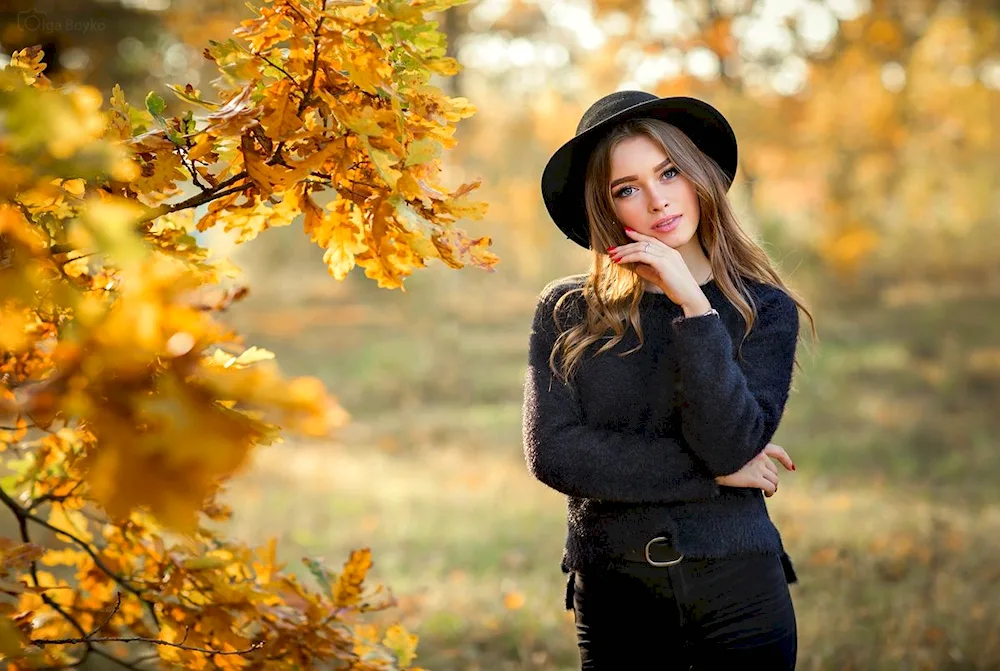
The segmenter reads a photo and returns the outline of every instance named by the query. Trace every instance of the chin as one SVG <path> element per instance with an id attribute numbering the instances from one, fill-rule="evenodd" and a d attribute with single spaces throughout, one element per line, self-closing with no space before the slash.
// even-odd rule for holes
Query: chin
<path id="1" fill-rule="evenodd" d="M 694 236 L 690 235 L 678 234 L 677 230 L 664 234 L 658 234 L 654 232 L 649 234 L 673 249 L 678 249 L 690 243 Z"/>

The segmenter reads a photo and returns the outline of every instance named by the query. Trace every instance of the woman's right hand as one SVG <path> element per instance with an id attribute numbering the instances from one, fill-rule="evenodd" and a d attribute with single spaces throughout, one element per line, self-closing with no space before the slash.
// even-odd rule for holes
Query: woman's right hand
<path id="1" fill-rule="evenodd" d="M 772 458 L 776 460 L 784 466 L 786 470 L 795 471 L 795 466 L 791 459 L 784 449 L 774 443 L 768 443 L 762 452 L 752 459 L 739 470 L 731 474 L 714 478 L 718 484 L 731 487 L 754 488 L 763 490 L 766 497 L 773 496 L 779 486 L 778 469 Z"/>

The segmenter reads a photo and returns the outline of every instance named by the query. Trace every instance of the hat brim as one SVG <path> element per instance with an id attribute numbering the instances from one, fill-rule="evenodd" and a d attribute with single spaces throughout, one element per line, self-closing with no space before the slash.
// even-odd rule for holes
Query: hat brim
<path id="1" fill-rule="evenodd" d="M 584 185 L 588 160 L 597 144 L 613 126 L 637 118 L 654 118 L 667 122 L 684 132 L 703 153 L 716 162 L 732 183 L 735 178 L 738 162 L 738 151 L 735 133 L 725 117 L 711 105 L 695 98 L 679 96 L 655 99 L 635 105 L 611 116 L 571 139 L 558 149 L 548 161 L 542 174 L 541 188 L 545 205 L 555 224 L 569 239 L 586 248 L 590 248 L 589 231 L 584 196 Z"/>

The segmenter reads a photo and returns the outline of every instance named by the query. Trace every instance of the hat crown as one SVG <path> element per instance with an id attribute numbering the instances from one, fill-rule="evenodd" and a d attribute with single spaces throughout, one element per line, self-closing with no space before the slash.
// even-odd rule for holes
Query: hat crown
<path id="1" fill-rule="evenodd" d="M 601 98 L 588 108 L 581 119 L 576 130 L 576 135 L 583 133 L 610 117 L 636 105 L 656 99 L 655 95 L 641 91 L 626 90 L 612 93 Z"/>

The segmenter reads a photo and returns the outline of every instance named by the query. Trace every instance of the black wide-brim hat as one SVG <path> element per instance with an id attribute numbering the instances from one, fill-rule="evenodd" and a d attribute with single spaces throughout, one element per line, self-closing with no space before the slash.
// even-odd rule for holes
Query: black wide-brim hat
<path id="1" fill-rule="evenodd" d="M 588 161 L 597 144 L 614 127 L 626 121 L 639 118 L 652 118 L 664 121 L 684 132 L 703 153 L 716 162 L 732 183 L 737 170 L 738 152 L 736 136 L 729 122 L 716 108 L 701 100 L 683 96 L 661 98 L 643 91 L 620 91 L 608 95 L 595 102 L 584 114 L 577 128 L 575 136 L 558 149 L 549 160 L 542 174 L 541 187 L 544 203 L 555 224 L 569 239 L 586 248 L 590 248 L 589 231 L 585 204 L 584 187 Z"/>

